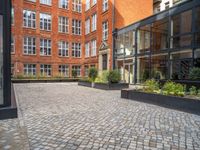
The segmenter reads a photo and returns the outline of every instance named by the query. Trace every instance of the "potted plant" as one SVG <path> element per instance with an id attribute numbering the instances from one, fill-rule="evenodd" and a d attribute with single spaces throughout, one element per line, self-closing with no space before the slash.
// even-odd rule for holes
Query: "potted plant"
<path id="1" fill-rule="evenodd" d="M 88 75 L 90 79 L 92 82 L 92 87 L 94 87 L 94 83 L 96 78 L 97 78 L 98 74 L 98 72 L 96 68 L 93 67 L 89 69 L 89 75 Z"/>

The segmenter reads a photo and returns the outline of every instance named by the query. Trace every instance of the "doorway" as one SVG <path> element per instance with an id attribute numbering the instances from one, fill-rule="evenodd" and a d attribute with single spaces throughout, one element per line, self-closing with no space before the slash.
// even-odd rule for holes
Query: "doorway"
<path id="1" fill-rule="evenodd" d="M 124 80 L 126 83 L 133 84 L 134 82 L 134 78 L 133 80 L 134 76 L 134 64 L 125 64 L 124 69 Z"/>

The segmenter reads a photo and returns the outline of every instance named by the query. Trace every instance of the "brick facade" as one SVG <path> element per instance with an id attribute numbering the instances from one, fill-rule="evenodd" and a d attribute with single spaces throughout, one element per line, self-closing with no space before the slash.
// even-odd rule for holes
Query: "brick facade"
<path id="1" fill-rule="evenodd" d="M 13 76 L 23 75 L 24 64 L 36 64 L 36 69 L 37 75 L 40 75 L 40 64 L 48 64 L 52 66 L 52 76 L 58 76 L 58 65 L 69 65 L 69 77 L 71 77 L 72 67 L 73 65 L 77 65 L 81 66 L 81 76 L 85 76 L 85 67 L 96 66 L 98 69 L 101 65 L 100 52 L 103 44 L 102 39 L 102 24 L 104 21 L 108 21 L 109 29 L 108 39 L 109 40 L 105 41 L 109 53 L 108 64 L 109 65 L 108 69 L 112 69 L 112 41 L 113 43 L 112 34 L 113 28 L 120 28 L 152 14 L 153 3 L 152 0 L 149 1 L 144 4 L 138 0 L 135 2 L 129 2 L 129 6 L 127 10 L 127 4 L 123 1 L 119 1 L 109 0 L 108 10 L 104 12 L 102 10 L 102 0 L 98 0 L 96 5 L 92 6 L 92 0 L 91 0 L 90 9 L 85 12 L 85 0 L 82 1 L 82 13 L 79 13 L 72 11 L 72 0 L 69 0 L 69 10 L 59 8 L 58 5 L 59 0 L 52 0 L 51 6 L 40 4 L 40 0 L 36 0 L 36 2 L 31 2 L 27 0 L 12 0 L 12 6 L 14 9 L 14 23 L 12 26 L 12 32 L 14 40 L 15 50 L 12 54 Z M 27 55 L 23 54 L 23 38 L 26 36 L 36 37 L 36 55 Z M 36 29 L 27 28 L 23 27 L 23 10 L 30 10 L 36 12 Z M 40 56 L 40 38 L 44 38 L 51 39 L 52 45 L 51 51 L 51 56 Z M 52 18 L 51 31 L 46 31 L 40 30 L 40 13 L 45 13 L 50 14 Z M 90 41 L 94 39 L 97 40 L 97 55 L 91 57 L 85 58 L 85 43 Z M 58 33 L 58 20 L 59 16 L 64 16 L 69 18 L 69 33 Z M 61 40 L 69 42 L 69 57 L 60 57 L 58 54 L 58 42 Z M 81 58 L 76 58 L 72 57 L 72 42 L 80 42 L 82 47 Z M 72 19 L 78 19 L 82 21 L 81 28 L 81 35 L 72 35 Z M 97 15 L 97 30 L 92 32 L 91 31 L 91 26 L 92 16 L 95 12 Z M 90 17 L 90 33 L 87 35 L 85 35 L 85 20 Z M 137 9 L 142 7 L 142 12 Z M 90 46 L 90 52 L 91 50 L 91 44 Z M 116 11 L 113 13 L 114 9 Z"/>

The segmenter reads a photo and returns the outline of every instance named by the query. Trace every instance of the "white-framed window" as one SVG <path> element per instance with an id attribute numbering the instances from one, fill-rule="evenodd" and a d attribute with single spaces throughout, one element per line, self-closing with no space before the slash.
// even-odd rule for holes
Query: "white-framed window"
<path id="1" fill-rule="evenodd" d="M 170 6 L 169 2 L 166 2 L 165 5 L 165 9 L 169 9 L 170 7 Z"/>
<path id="2" fill-rule="evenodd" d="M 92 6 L 94 6 L 97 2 L 97 0 L 92 0 Z"/>
<path id="3" fill-rule="evenodd" d="M 103 0 L 103 12 L 107 11 L 108 9 L 108 0 Z"/>
<path id="4" fill-rule="evenodd" d="M 81 35 L 81 20 L 79 20 L 73 19 L 72 22 L 72 34 L 77 35 Z"/>
<path id="5" fill-rule="evenodd" d="M 47 5 L 51 5 L 51 2 L 53 1 L 49 0 L 40 0 L 40 3 L 43 4 Z"/>
<path id="6" fill-rule="evenodd" d="M 80 58 L 81 56 L 81 43 L 72 43 L 72 57 Z"/>
<path id="7" fill-rule="evenodd" d="M 14 8 L 12 6 L 11 11 L 11 24 L 14 25 Z"/>
<path id="8" fill-rule="evenodd" d="M 59 41 L 58 45 L 59 51 L 59 56 L 64 57 L 68 57 L 69 55 L 69 43 L 65 41 Z"/>
<path id="9" fill-rule="evenodd" d="M 102 36 L 103 40 L 107 40 L 108 38 L 108 21 L 104 21 L 106 22 L 103 22 L 102 27 L 103 25 L 102 30 L 102 32 L 103 36 L 103 38 Z"/>
<path id="10" fill-rule="evenodd" d="M 91 56 L 96 56 L 97 46 L 96 47 L 97 43 L 96 45 L 96 40 L 92 40 L 91 43 Z"/>
<path id="11" fill-rule="evenodd" d="M 49 39 L 40 39 L 40 55 L 43 56 L 50 56 L 51 54 L 51 40 Z"/>
<path id="12" fill-rule="evenodd" d="M 86 0 L 85 12 L 86 11 L 90 9 L 90 0 Z"/>
<path id="13" fill-rule="evenodd" d="M 77 77 L 80 77 L 81 75 L 81 66 L 72 66 L 72 70 L 76 71 Z"/>
<path id="14" fill-rule="evenodd" d="M 90 46 L 89 42 L 85 44 L 85 57 L 89 57 L 90 55 Z"/>
<path id="15" fill-rule="evenodd" d="M 68 33 L 69 31 L 69 19 L 66 17 L 64 17 L 60 16 L 59 19 L 59 32 L 64 33 Z"/>
<path id="16" fill-rule="evenodd" d="M 47 64 L 41 64 L 40 67 L 40 74 L 41 76 L 45 76 L 50 77 L 52 73 L 51 74 L 52 67 L 51 69 L 51 65 Z"/>
<path id="17" fill-rule="evenodd" d="M 90 33 L 90 19 L 87 19 L 85 22 L 85 33 L 86 35 Z"/>
<path id="18" fill-rule="evenodd" d="M 36 53 L 36 38 L 34 37 L 24 37 L 23 43 L 24 41 L 23 48 L 23 53 L 27 55 L 35 55 Z"/>
<path id="19" fill-rule="evenodd" d="M 51 31 L 51 15 L 43 13 L 40 13 L 40 29 L 43 30 Z"/>
<path id="20" fill-rule="evenodd" d="M 92 15 L 92 31 L 95 31 L 97 28 L 97 14 L 96 13 Z"/>
<path id="21" fill-rule="evenodd" d="M 15 53 L 15 39 L 12 33 L 11 38 L 11 53 Z"/>
<path id="22" fill-rule="evenodd" d="M 69 9 L 69 0 L 59 0 L 59 8 L 68 9 Z"/>
<path id="23" fill-rule="evenodd" d="M 77 12 L 81 12 L 82 10 L 82 4 L 81 0 L 72 0 L 72 10 Z"/>
<path id="24" fill-rule="evenodd" d="M 69 77 L 69 66 L 67 65 L 59 65 L 59 73 L 60 75 L 65 77 Z"/>
<path id="25" fill-rule="evenodd" d="M 24 75 L 27 76 L 35 76 L 36 74 L 36 64 L 24 64 Z"/>
<path id="26" fill-rule="evenodd" d="M 23 26 L 29 28 L 36 28 L 36 13 L 33 11 L 27 10 L 23 10 Z"/>
<path id="27" fill-rule="evenodd" d="M 15 64 L 12 63 L 11 66 L 11 76 L 14 77 L 15 75 Z"/>

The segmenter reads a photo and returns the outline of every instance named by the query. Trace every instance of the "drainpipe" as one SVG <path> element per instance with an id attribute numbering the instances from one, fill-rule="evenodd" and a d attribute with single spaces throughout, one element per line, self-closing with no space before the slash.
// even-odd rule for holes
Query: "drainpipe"
<path id="1" fill-rule="evenodd" d="M 113 29 L 112 36 L 112 70 L 115 69 L 115 39 L 116 35 L 115 24 L 115 0 L 112 0 L 113 5 L 112 10 L 112 31 Z"/>

